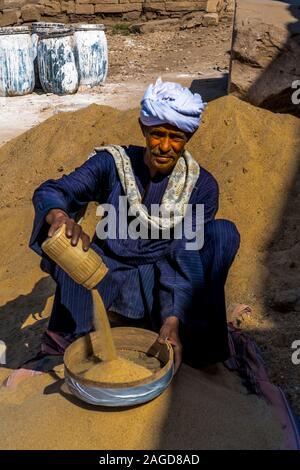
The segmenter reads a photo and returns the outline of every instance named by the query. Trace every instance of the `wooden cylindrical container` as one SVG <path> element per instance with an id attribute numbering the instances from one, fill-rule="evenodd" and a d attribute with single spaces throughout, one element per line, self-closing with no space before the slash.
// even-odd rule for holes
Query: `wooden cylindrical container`
<path id="1" fill-rule="evenodd" d="M 74 281 L 84 286 L 88 289 L 93 289 L 103 278 L 106 274 L 108 270 L 106 266 L 99 255 L 91 248 L 87 251 L 84 251 L 82 247 L 82 241 L 79 239 L 77 246 L 71 246 L 71 239 L 65 235 L 66 226 L 64 224 L 58 229 L 52 237 L 45 240 L 42 246 L 42 250 L 66 272 L 67 272 Z"/>

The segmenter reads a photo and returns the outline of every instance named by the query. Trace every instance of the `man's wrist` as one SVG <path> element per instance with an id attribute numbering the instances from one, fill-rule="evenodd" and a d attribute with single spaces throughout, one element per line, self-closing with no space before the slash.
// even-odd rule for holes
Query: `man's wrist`
<path id="1" fill-rule="evenodd" d="M 50 225 L 51 225 L 56 217 L 63 216 L 61 217 L 65 216 L 68 217 L 68 214 L 61 209 L 59 209 L 53 208 L 55 209 L 50 209 L 50 210 L 47 214 L 45 218 L 45 221 Z"/>

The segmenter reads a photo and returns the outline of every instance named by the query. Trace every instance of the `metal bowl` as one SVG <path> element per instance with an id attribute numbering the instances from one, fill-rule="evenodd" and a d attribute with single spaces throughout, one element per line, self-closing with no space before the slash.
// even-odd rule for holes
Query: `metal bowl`
<path id="1" fill-rule="evenodd" d="M 159 396 L 168 386 L 172 380 L 174 371 L 173 360 L 173 351 L 172 346 L 167 342 L 161 345 L 157 341 L 157 334 L 151 331 L 139 328 L 121 327 L 112 329 L 113 338 L 117 350 L 137 351 L 159 359 L 161 363 L 161 368 L 145 379 L 132 382 L 122 383 L 110 383 L 93 381 L 85 378 L 78 373 L 76 366 L 83 360 L 93 355 L 93 350 L 92 346 L 97 342 L 98 338 L 97 333 L 92 333 L 80 338 L 70 345 L 67 349 L 64 356 L 65 374 L 65 380 L 71 392 L 80 399 L 90 404 L 103 406 L 116 407 L 130 406 L 145 403 Z M 101 355 L 101 344 L 97 345 Z"/>

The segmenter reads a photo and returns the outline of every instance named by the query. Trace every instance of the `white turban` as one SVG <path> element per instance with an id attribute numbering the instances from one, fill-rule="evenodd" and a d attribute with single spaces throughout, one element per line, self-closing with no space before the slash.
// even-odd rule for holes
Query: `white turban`
<path id="1" fill-rule="evenodd" d="M 188 88 L 182 87 L 179 83 L 163 82 L 159 77 L 155 84 L 149 85 L 142 99 L 141 103 L 140 120 L 146 126 L 153 126 L 165 124 L 169 124 L 175 126 L 183 131 L 192 133 L 198 128 L 201 121 L 201 116 L 207 104 L 203 102 L 200 94 L 193 94 Z"/>

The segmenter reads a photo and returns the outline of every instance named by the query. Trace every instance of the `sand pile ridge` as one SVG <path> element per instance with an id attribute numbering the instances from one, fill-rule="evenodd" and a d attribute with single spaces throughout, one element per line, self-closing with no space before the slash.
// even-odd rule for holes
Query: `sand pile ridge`
<path id="1" fill-rule="evenodd" d="M 220 208 L 218 216 L 228 218 L 235 222 L 242 236 L 241 248 L 229 281 L 229 287 L 234 283 L 238 296 L 232 296 L 233 301 L 247 301 L 247 295 L 259 293 L 262 280 L 266 274 L 263 268 L 263 253 L 276 230 L 284 208 L 288 192 L 298 167 L 300 132 L 299 120 L 293 116 L 276 114 L 250 105 L 231 96 L 227 96 L 211 102 L 205 113 L 203 123 L 189 144 L 189 148 L 194 158 L 217 178 L 220 188 Z M 144 140 L 138 125 L 138 110 L 120 111 L 104 106 L 93 105 L 80 111 L 58 114 L 0 148 L 1 185 L 0 190 L 0 204 L 4 229 L 0 236 L 4 264 L 9 270 L 9 276 L 13 277 L 16 273 L 17 259 L 24 256 L 26 272 L 31 261 L 26 263 L 27 258 L 34 259 L 28 252 L 27 244 L 31 228 L 33 214 L 30 200 L 34 190 L 40 183 L 50 178 L 58 178 L 82 164 L 94 147 L 111 143 L 126 145 L 131 144 L 144 145 Z M 22 238 L 22 242 L 14 254 L 8 253 L 12 231 Z M 2 267 L 0 271 L 0 280 L 8 276 Z M 23 223 L 16 223 L 21 218 Z"/>
<path id="2" fill-rule="evenodd" d="M 290 268 L 291 252 L 295 261 L 300 255 L 299 232 L 296 214 L 300 209 L 297 178 L 300 142 L 300 121 L 295 117 L 276 114 L 254 107 L 229 95 L 210 103 L 205 113 L 202 126 L 189 144 L 189 149 L 196 160 L 217 178 L 220 188 L 220 209 L 217 217 L 228 218 L 235 222 L 242 236 L 241 247 L 228 280 L 227 291 L 229 302 L 257 302 L 263 309 L 265 300 L 274 290 L 279 291 L 286 286 L 299 286 L 300 272 L 297 262 Z M 8 143 L 0 149 L 0 173 L 1 177 L 0 198 L 1 223 L 0 242 L 1 263 L 0 270 L 0 327 L 3 339 L 7 342 L 9 365 L 15 367 L 30 355 L 46 322 L 50 307 L 45 301 L 54 291 L 54 284 L 47 279 L 43 279 L 39 267 L 39 258 L 27 248 L 33 220 L 31 200 L 34 189 L 46 179 L 59 177 L 83 163 L 95 146 L 106 144 L 144 144 L 138 124 L 138 110 L 118 111 L 107 107 L 94 105 L 80 111 L 57 115 Z M 261 439 L 265 432 L 253 411 L 257 410 L 260 417 L 267 411 L 256 398 L 254 406 L 249 408 L 240 387 L 233 401 L 232 379 L 226 375 L 227 385 L 204 378 L 185 368 L 176 388 L 142 409 L 143 421 L 132 411 L 119 415 L 121 425 L 116 435 L 115 448 L 120 448 L 121 434 L 126 428 L 131 438 L 126 448 L 137 448 L 142 441 L 147 448 L 176 448 L 183 438 L 183 448 L 261 448 L 271 448 L 278 437 L 268 442 Z M 53 387 L 51 379 L 35 378 L 37 386 L 28 384 L 30 394 L 15 399 L 23 404 L 19 409 L 8 404 L 10 399 L 1 393 L 2 417 L 6 423 L 5 436 L 1 436 L 2 445 L 12 448 L 25 446 L 36 448 L 57 448 L 82 444 L 81 448 L 88 448 L 91 442 L 101 442 L 95 438 L 104 426 L 110 426 L 111 416 L 98 415 L 97 425 L 91 409 L 79 408 L 69 396 L 67 408 L 62 393 L 55 392 L 43 395 L 44 388 Z M 74 426 L 68 429 L 67 423 L 73 422 L 75 410 L 84 418 L 89 426 L 88 437 L 82 442 L 82 434 L 78 432 L 72 442 Z M 190 442 L 191 432 L 181 433 L 174 425 L 174 412 L 178 422 L 187 423 L 182 429 L 187 431 L 191 427 L 192 436 L 210 436 L 210 442 Z M 50 423 L 64 423 L 65 442 L 49 431 Z M 23 440 L 20 423 L 23 419 L 32 430 L 31 439 Z M 254 429 L 258 439 L 249 444 L 248 429 Z M 155 421 L 158 415 L 156 407 L 163 407 L 163 423 Z M 52 435 L 50 442 L 38 441 L 44 428 L 46 436 Z M 41 411 L 49 404 L 52 413 L 48 420 Z M 229 441 L 223 437 L 232 430 L 240 430 Z M 20 329 L 34 313 L 35 317 L 33 324 Z M 231 412 L 230 403 L 240 410 L 238 418 Z M 268 432 L 273 428 L 272 419 L 265 421 Z M 169 438 L 160 444 L 158 436 L 169 434 Z M 196 402 L 201 407 L 194 423 Z M 146 409 L 157 424 L 151 425 Z M 292 204 L 293 211 L 286 210 L 287 203 Z M 271 326 L 275 329 L 276 321 L 272 318 Z M 137 443 L 134 439 L 138 434 L 141 440 Z M 285 230 L 279 232 L 280 225 L 285 226 Z M 224 413 L 224 402 L 229 412 Z M 281 356 L 278 349 L 274 357 Z M 295 325 L 290 325 L 294 335 Z M 148 433 L 151 427 L 156 433 Z M 241 412 L 246 419 L 240 420 Z"/>

